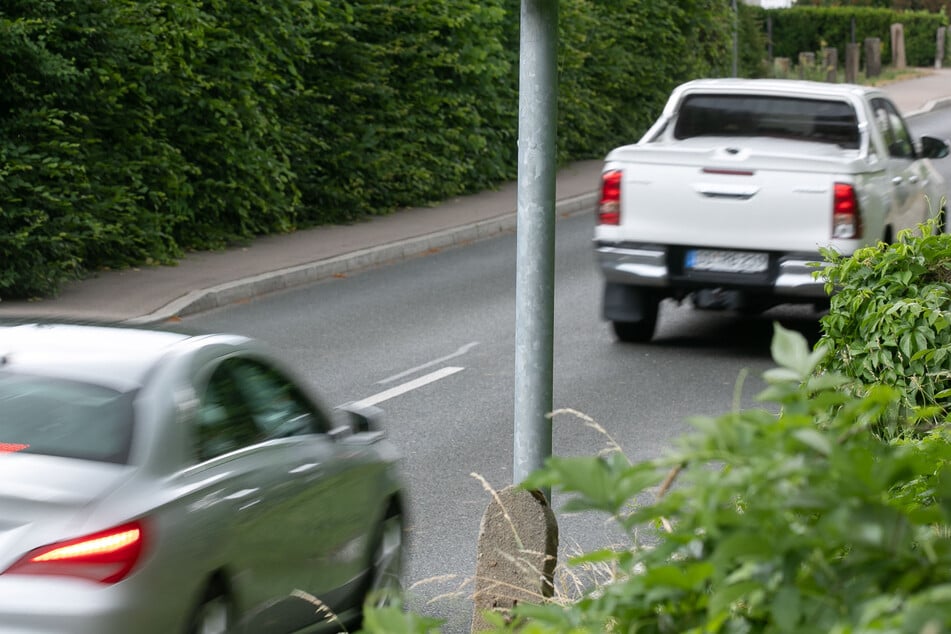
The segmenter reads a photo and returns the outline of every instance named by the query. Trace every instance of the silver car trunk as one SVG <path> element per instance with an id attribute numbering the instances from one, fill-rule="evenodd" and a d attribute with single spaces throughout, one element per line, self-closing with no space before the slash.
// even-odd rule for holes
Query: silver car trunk
<path id="1" fill-rule="evenodd" d="M 80 536 L 88 532 L 108 527 L 89 527 L 84 525 L 84 520 L 93 501 L 101 498 L 128 478 L 132 467 L 101 462 L 28 454 L 7 453 L 0 455 L 0 570 L 5 569 L 29 550 L 53 542 Z"/>

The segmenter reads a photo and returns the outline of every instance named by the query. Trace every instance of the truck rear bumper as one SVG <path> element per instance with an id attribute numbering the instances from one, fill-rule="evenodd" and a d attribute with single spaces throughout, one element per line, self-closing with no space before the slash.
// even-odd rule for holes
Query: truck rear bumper
<path id="1" fill-rule="evenodd" d="M 687 270 L 683 264 L 686 248 L 655 245 L 624 245 L 596 244 L 597 260 L 607 282 L 669 290 L 668 294 L 674 295 L 677 290 L 685 292 L 703 289 L 721 288 L 745 291 L 752 294 L 773 296 L 793 300 L 809 301 L 827 297 L 823 281 L 814 279 L 815 263 L 824 261 L 820 253 L 770 253 L 768 270 L 760 273 L 742 273 Z"/>

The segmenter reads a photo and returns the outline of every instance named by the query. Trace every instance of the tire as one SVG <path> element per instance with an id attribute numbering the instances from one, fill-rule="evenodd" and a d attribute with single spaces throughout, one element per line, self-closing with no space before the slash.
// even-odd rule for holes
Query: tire
<path id="1" fill-rule="evenodd" d="M 187 634 L 227 634 L 234 631 L 235 623 L 235 612 L 233 603 L 228 593 L 219 583 L 210 582 L 202 598 L 193 611 L 188 624 Z"/>
<path id="2" fill-rule="evenodd" d="M 615 334 L 618 340 L 625 343 L 646 343 L 650 342 L 653 336 L 656 325 L 656 312 L 654 319 L 637 322 L 612 322 L 612 326 Z"/>
<path id="3" fill-rule="evenodd" d="M 400 599 L 402 594 L 402 575 L 404 543 L 404 530 L 403 519 L 398 507 L 394 504 L 387 513 L 377 532 L 371 563 L 371 577 L 364 596 L 364 603 L 377 608 L 392 604 Z"/>
<path id="4" fill-rule="evenodd" d="M 605 319 L 611 322 L 614 332 L 619 341 L 632 343 L 646 343 L 652 339 L 657 323 L 661 296 L 651 289 L 612 283 L 606 283 L 604 291 L 602 314 Z"/>

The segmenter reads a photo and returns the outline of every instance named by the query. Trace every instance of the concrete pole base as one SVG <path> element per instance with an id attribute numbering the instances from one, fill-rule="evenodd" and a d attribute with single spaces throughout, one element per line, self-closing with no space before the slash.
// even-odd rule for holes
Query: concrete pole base
<path id="1" fill-rule="evenodd" d="M 485 611 L 497 611 L 504 615 L 519 603 L 540 603 L 554 594 L 553 576 L 557 561 L 558 529 L 555 516 L 544 495 L 537 491 L 528 491 L 517 486 L 510 486 L 494 494 L 483 516 L 478 543 L 473 616 L 471 632 L 476 633 L 492 629 L 482 616 Z"/>

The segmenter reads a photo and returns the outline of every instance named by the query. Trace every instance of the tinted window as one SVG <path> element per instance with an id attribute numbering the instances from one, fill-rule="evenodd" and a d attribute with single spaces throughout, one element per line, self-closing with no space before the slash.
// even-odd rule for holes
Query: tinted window
<path id="1" fill-rule="evenodd" d="M 914 158 L 915 152 L 911 135 L 899 113 L 891 103 L 883 99 L 876 99 L 872 101 L 876 122 L 885 140 L 890 156 L 898 158 Z"/>
<path id="2" fill-rule="evenodd" d="M 295 385 L 271 368 L 252 360 L 235 358 L 224 361 L 213 373 L 201 399 L 195 422 L 195 435 L 196 451 L 199 459 L 204 460 L 265 440 L 326 431 L 326 423 L 299 391 Z"/>
<path id="3" fill-rule="evenodd" d="M 737 136 L 746 137 L 761 136 L 835 144 L 848 149 L 857 149 L 859 145 L 858 123 L 853 108 L 847 102 L 836 101 L 759 96 L 729 95 L 697 95 L 686 96 L 678 114 L 674 134 L 677 140 L 701 136 Z"/>
<path id="4" fill-rule="evenodd" d="M 295 385 L 272 368 L 259 363 L 247 360 L 234 360 L 231 366 L 231 370 L 248 404 L 249 410 L 258 428 L 269 438 L 282 437 L 326 431 L 327 427 Z"/>
<path id="5" fill-rule="evenodd" d="M 132 394 L 117 392 L 100 386 L 39 376 L 0 373 L 0 453 L 9 452 L 32 453 L 125 464 L 128 460 L 133 426 Z"/>
<path id="6" fill-rule="evenodd" d="M 262 440 L 263 436 L 254 423 L 247 405 L 238 389 L 233 377 L 225 366 L 217 369 L 211 377 L 202 397 L 195 420 L 195 435 L 196 451 L 199 459 L 206 460 L 250 445 Z"/>

